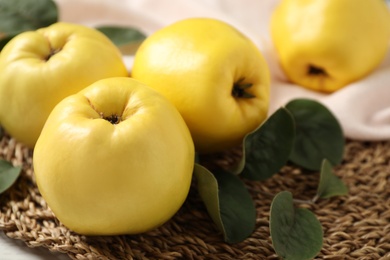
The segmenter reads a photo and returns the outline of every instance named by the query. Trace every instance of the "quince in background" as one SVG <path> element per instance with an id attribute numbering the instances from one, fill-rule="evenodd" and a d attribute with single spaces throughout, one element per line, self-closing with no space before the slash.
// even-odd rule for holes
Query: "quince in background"
<path id="1" fill-rule="evenodd" d="M 99 79 L 117 76 L 128 76 L 127 70 L 123 62 L 121 54 L 117 48 L 106 36 L 94 29 L 79 25 L 60 22 L 39 30 L 21 33 L 6 44 L 0 55 L 0 123 L 9 134 L 29 147 L 33 147 L 50 112 L 59 101 L 69 95 L 77 92 Z"/>
<path id="2" fill-rule="evenodd" d="M 197 152 L 202 153 L 218 152 L 241 144 L 245 135 L 258 127 L 267 117 L 269 102 L 269 87 L 270 83 L 268 67 L 261 53 L 251 40 L 230 25 L 222 21 L 206 18 L 192 18 L 179 21 L 161 29 L 150 36 L 142 43 L 135 56 L 132 72 L 132 77 L 141 81 L 164 95 L 176 106 L 186 122 L 191 132 Z"/>
<path id="3" fill-rule="evenodd" d="M 292 82 L 313 90 L 325 92 L 333 92 L 348 84 L 364 77 L 374 70 L 383 60 L 388 51 L 390 36 L 390 15 L 389 10 L 384 0 L 282 0 L 273 13 L 271 20 L 271 34 L 282 67 L 286 75 Z"/>
<path id="4" fill-rule="evenodd" d="M 37 184 L 40 192 L 58 219 L 66 226 L 72 230 L 84 235 L 107 235 L 140 233 L 160 226 L 174 215 L 184 202 L 189 191 L 194 163 L 194 146 L 189 130 L 180 114 L 168 100 L 152 89 L 128 77 L 104 79 L 96 82 L 80 92 L 63 99 L 51 112 L 34 149 L 33 160 Z"/>

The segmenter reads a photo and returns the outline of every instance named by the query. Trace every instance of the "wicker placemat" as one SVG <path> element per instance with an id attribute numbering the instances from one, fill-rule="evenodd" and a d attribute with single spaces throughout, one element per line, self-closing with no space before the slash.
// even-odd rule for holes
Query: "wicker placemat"
<path id="1" fill-rule="evenodd" d="M 194 187 L 190 191 L 189 197 L 179 212 L 167 223 L 156 230 L 140 235 L 127 236 L 93 237 L 81 236 L 70 231 L 57 221 L 36 188 L 31 163 L 32 152 L 5 135 L 0 142 L 0 157 L 11 161 L 17 165 L 23 165 L 23 172 L 14 186 L 0 196 L 0 229 L 10 238 L 22 240 L 30 247 L 43 247 L 55 252 L 61 252 L 74 259 L 277 259 L 272 247 L 269 232 L 269 211 L 272 197 L 263 194 L 269 193 L 274 194 L 283 190 L 290 190 L 296 199 L 309 200 L 315 195 L 319 174 L 310 174 L 290 165 L 286 165 L 277 175 L 264 182 L 246 182 L 254 198 L 257 209 L 257 218 L 256 229 L 251 237 L 240 243 L 231 245 L 224 243 L 221 235 L 217 232 L 204 207 Z M 390 141 L 369 143 L 354 141 L 347 141 L 343 164 L 335 169 L 336 174 L 341 177 L 348 186 L 350 191 L 348 196 L 336 197 L 331 199 L 318 201 L 315 205 L 301 205 L 309 208 L 317 215 L 324 229 L 324 243 L 323 248 L 317 259 L 390 259 L 390 162 Z"/>

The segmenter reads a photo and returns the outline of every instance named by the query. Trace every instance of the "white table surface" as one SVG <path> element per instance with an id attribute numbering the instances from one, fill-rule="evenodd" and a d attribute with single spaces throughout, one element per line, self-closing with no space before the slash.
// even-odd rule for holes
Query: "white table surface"
<path id="1" fill-rule="evenodd" d="M 24 242 L 17 240 L 8 238 L 1 230 L 0 232 L 0 259 L 3 260 L 67 260 L 71 259 L 65 254 L 59 253 L 58 254 L 50 252 L 48 249 L 42 248 L 29 248 Z"/>

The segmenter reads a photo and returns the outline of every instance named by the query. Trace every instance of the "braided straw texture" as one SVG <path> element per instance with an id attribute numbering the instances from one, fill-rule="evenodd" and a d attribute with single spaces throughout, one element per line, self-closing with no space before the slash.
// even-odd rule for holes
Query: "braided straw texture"
<path id="1" fill-rule="evenodd" d="M 253 234 L 243 242 L 231 245 L 223 242 L 223 236 L 216 230 L 193 184 L 187 200 L 181 209 L 170 221 L 154 231 L 138 235 L 126 236 L 94 237 L 81 236 L 67 229 L 56 219 L 37 189 L 32 168 L 32 152 L 5 135 L 0 142 L 0 157 L 10 161 L 15 165 L 23 165 L 23 172 L 15 184 L 0 196 L 0 228 L 9 238 L 21 240 L 29 247 L 42 247 L 54 252 L 66 253 L 71 259 L 277 259 L 269 234 L 269 213 L 272 197 L 266 194 L 275 194 L 284 190 L 291 191 L 296 199 L 309 200 L 315 195 L 319 179 L 319 174 L 308 173 L 291 165 L 285 165 L 278 174 L 263 182 L 245 181 L 254 199 L 257 210 L 256 228 Z M 335 172 L 348 186 L 350 193 L 346 196 L 334 197 L 330 199 L 321 199 L 314 204 L 302 204 L 298 206 L 308 208 L 314 212 L 323 226 L 324 236 L 323 248 L 316 259 L 390 259 L 390 173 L 390 142 L 370 142 L 347 141 L 343 163 L 335 168 Z"/>

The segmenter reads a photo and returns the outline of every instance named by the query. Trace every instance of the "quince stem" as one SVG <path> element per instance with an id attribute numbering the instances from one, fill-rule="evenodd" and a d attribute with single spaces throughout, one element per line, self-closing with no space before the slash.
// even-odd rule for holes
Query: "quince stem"
<path id="1" fill-rule="evenodd" d="M 115 124 L 119 124 L 122 120 L 121 116 L 119 115 L 114 114 L 112 115 L 111 115 L 107 117 L 102 116 L 102 118 L 106 120 L 112 124 L 115 125 Z"/>
<path id="2" fill-rule="evenodd" d="M 46 58 L 46 62 L 47 61 L 56 54 L 62 50 L 60 49 L 51 49 L 50 53 L 49 54 Z"/>
<path id="3" fill-rule="evenodd" d="M 233 84 L 232 94 L 234 97 L 241 98 L 251 98 L 255 97 L 253 94 L 249 93 L 246 91 L 245 90 L 249 89 L 254 84 L 250 83 L 242 83 L 244 80 L 244 78 L 240 78 L 238 81 Z"/>
<path id="4" fill-rule="evenodd" d="M 309 75 L 318 76 L 328 76 L 328 75 L 324 69 L 323 68 L 312 65 L 309 65 L 308 69 L 308 73 Z"/>

